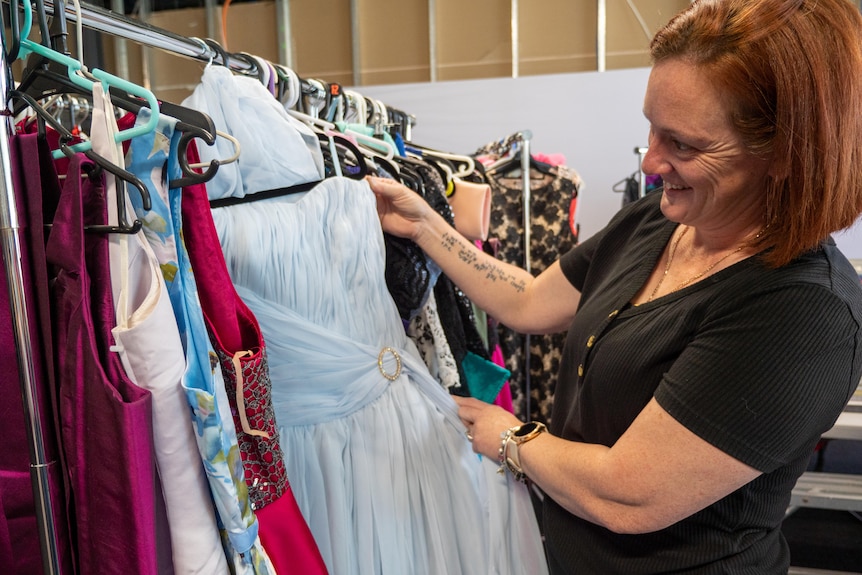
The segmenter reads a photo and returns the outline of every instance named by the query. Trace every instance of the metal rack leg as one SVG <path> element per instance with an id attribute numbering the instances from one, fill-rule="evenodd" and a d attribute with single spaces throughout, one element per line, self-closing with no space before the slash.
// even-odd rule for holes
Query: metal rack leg
<path id="1" fill-rule="evenodd" d="M 11 172 L 10 143 L 11 126 L 8 116 L 3 123 L 4 132 L 0 140 L 0 184 L 3 197 L 0 201 L 0 241 L 7 280 L 22 393 L 30 455 L 30 470 L 44 574 L 49 575 L 59 574 L 58 550 L 48 478 L 48 463 L 45 458 L 42 428 L 38 410 L 38 391 L 35 385 L 35 375 L 28 317 L 26 292 L 24 288 L 20 227 L 18 220 Z M 7 77 L 7 65 L 4 58 L 0 58 L 0 87 L 4 96 L 8 94 Z"/>

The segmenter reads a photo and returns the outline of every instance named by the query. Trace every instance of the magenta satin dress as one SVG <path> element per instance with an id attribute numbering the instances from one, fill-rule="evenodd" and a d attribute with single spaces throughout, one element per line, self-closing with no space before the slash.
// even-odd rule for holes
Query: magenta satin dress
<path id="1" fill-rule="evenodd" d="M 53 507 L 58 560 L 61 573 L 72 573 L 72 559 L 67 520 L 62 463 L 57 438 L 57 427 L 54 416 L 55 405 L 51 399 L 54 395 L 53 362 L 50 309 L 43 229 L 43 200 L 47 211 L 51 212 L 59 194 L 58 182 L 46 144 L 39 145 L 35 133 L 10 138 L 10 159 L 16 204 L 22 240 L 21 246 L 24 287 L 31 321 L 30 330 L 31 354 L 34 366 L 34 383 L 38 390 L 36 410 L 41 420 L 46 461 L 48 465 L 48 484 Z M 6 398 L 0 403 L 0 499 L 0 566 L 12 573 L 23 575 L 42 574 L 43 569 L 30 474 L 30 464 L 20 378 L 5 269 L 0 275 L 0 374 L 0 397 Z"/>
<path id="2" fill-rule="evenodd" d="M 79 573 L 133 573 L 140 575 L 157 573 L 155 525 L 156 492 L 152 432 L 151 394 L 128 381 L 117 354 L 109 351 L 114 315 L 108 266 L 107 235 L 84 232 L 84 225 L 105 222 L 105 205 L 100 182 L 82 176 L 82 164 L 90 162 L 79 155 L 71 161 L 46 249 L 48 264 L 55 266 L 56 276 L 52 286 L 58 377 L 61 430 L 70 490 L 70 515 Z"/>

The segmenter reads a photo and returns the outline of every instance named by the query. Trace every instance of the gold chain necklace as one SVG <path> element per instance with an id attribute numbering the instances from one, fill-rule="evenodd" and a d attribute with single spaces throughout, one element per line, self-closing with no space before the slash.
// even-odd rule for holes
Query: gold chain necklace
<path id="1" fill-rule="evenodd" d="M 677 291 L 696 281 L 711 271 L 727 259 L 741 251 L 747 244 L 743 244 L 719 259 L 713 263 L 703 271 L 677 285 L 673 291 Z M 686 227 L 677 238 L 671 248 L 663 274 L 658 283 L 649 296 L 647 303 L 652 301 L 663 284 L 668 273 L 679 243 L 684 236 L 688 231 L 690 227 Z M 762 230 L 756 235 L 755 240 L 759 239 L 764 230 Z"/>

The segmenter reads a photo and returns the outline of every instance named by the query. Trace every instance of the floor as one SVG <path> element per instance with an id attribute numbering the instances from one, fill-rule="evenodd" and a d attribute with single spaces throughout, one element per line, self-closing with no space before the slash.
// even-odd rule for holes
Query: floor
<path id="1" fill-rule="evenodd" d="M 785 520 L 782 530 L 789 543 L 793 567 L 817 569 L 854 573 L 862 573 L 862 516 L 846 511 L 809 508 L 799 508 Z M 862 474 L 862 442 L 835 439 L 828 442 L 819 455 L 819 462 L 825 472 Z M 813 470 L 818 463 L 818 457 L 814 457 L 809 469 Z M 795 571 L 801 574 L 810 571 Z"/>

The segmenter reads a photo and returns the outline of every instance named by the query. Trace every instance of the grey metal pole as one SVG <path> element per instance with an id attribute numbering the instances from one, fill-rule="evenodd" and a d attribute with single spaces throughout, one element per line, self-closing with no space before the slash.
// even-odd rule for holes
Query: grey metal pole
<path id="1" fill-rule="evenodd" d="M 122 78 L 129 78 L 128 50 L 127 40 L 116 35 L 113 39 L 114 53 L 115 74 Z M 116 12 L 120 13 L 124 13 L 124 0 L 111 0 L 111 9 Z"/>
<path id="2" fill-rule="evenodd" d="M 607 4 L 606 0 L 597 0 L 597 71 L 602 72 L 606 71 L 607 27 Z"/>
<path id="3" fill-rule="evenodd" d="M 295 68 L 292 38 L 292 32 L 289 0 L 276 0 L 277 31 L 279 62 L 291 69 Z"/>
<path id="4" fill-rule="evenodd" d="M 359 10 L 358 0 L 350 0 L 351 27 L 352 47 L 352 81 L 354 86 L 360 86 L 362 81 L 361 72 L 360 35 Z"/>
<path id="5" fill-rule="evenodd" d="M 60 573 L 58 551 L 48 475 L 48 468 L 51 462 L 46 461 L 42 426 L 38 411 L 38 389 L 35 382 L 35 374 L 27 308 L 27 296 L 24 284 L 20 231 L 11 172 L 9 137 L 13 133 L 10 114 L 3 123 L 5 132 L 0 138 L 0 183 L 3 198 L 0 202 L 0 240 L 7 281 L 25 418 L 25 422 L 30 454 L 30 472 L 34 498 L 35 510 L 44 574 L 53 575 Z M 6 85 L 7 69 L 5 58 L 0 58 L 0 89 L 5 98 L 10 88 Z"/>
<path id="6" fill-rule="evenodd" d="M 437 82 L 437 28 L 436 23 L 437 17 L 436 0 L 428 0 L 429 36 L 429 54 L 430 82 Z"/>
<path id="7" fill-rule="evenodd" d="M 522 143 L 521 148 L 522 201 L 523 205 L 524 247 L 524 268 L 527 272 L 531 272 L 531 146 L 532 133 L 529 129 L 521 132 Z M 525 403 L 525 418 L 531 419 L 531 334 L 525 334 L 524 341 Z"/>
<path id="8" fill-rule="evenodd" d="M 218 6 L 216 0 L 204 0 L 205 15 L 206 37 L 215 40 L 219 38 L 220 34 L 218 31 L 217 20 L 217 14 Z M 225 45 L 226 39 L 221 37 L 221 43 Z"/>
<path id="9" fill-rule="evenodd" d="M 150 91 L 151 87 L 151 79 L 152 75 L 151 64 L 151 59 L 149 51 L 146 46 L 141 48 L 142 64 L 142 86 Z M 144 22 L 149 22 L 150 16 L 152 9 L 151 0 L 138 0 L 139 12 L 139 18 Z"/>
<path id="10" fill-rule="evenodd" d="M 531 154 L 531 143 L 532 133 L 529 129 L 520 133 L 522 138 L 521 155 L 522 189 L 523 215 L 524 225 L 525 257 L 525 261 L 524 265 L 527 272 L 531 272 L 530 241 L 531 243 L 531 228 L 530 224 L 531 218 L 531 176 L 530 172 Z"/>
<path id="11" fill-rule="evenodd" d="M 515 78 L 519 77 L 519 4 L 518 0 L 511 0 L 511 26 L 512 62 L 511 60 L 512 77 Z"/>
<path id="12" fill-rule="evenodd" d="M 642 169 L 642 164 L 643 160 L 648 148 L 644 147 L 637 147 L 633 150 L 638 157 L 638 161 L 639 197 L 644 197 L 646 194 L 646 180 L 645 175 Z"/>

